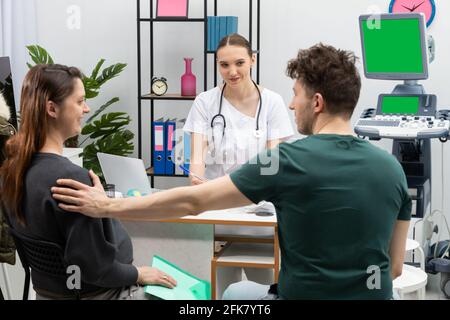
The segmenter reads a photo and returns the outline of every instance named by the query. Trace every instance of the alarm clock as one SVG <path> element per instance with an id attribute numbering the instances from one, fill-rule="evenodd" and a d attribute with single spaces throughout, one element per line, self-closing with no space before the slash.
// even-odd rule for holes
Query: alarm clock
<path id="1" fill-rule="evenodd" d="M 168 88 L 167 81 L 168 80 L 163 77 L 159 77 L 161 78 L 154 77 L 152 80 L 151 89 L 153 94 L 160 96 L 164 95 L 167 91 Z"/>
<path id="2" fill-rule="evenodd" d="M 427 27 L 430 26 L 434 19 L 436 12 L 436 6 L 434 0 L 391 0 L 389 8 L 389 13 L 408 13 L 412 12 L 417 13 L 422 13 L 425 15 L 426 23 Z"/>

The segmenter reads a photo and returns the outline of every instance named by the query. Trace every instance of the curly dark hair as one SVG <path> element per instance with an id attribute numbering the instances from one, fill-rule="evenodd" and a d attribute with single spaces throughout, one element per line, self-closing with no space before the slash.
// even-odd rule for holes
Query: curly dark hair
<path id="1" fill-rule="evenodd" d="M 351 116 L 359 98 L 361 86 L 361 79 L 355 64 L 358 59 L 352 52 L 337 49 L 331 46 L 320 43 L 308 49 L 299 51 L 297 58 L 290 60 L 287 67 L 287 75 L 293 79 L 300 81 L 305 88 L 307 93 L 311 96 L 319 92 L 323 97 L 325 101 L 325 108 L 330 114 L 337 115 Z"/>

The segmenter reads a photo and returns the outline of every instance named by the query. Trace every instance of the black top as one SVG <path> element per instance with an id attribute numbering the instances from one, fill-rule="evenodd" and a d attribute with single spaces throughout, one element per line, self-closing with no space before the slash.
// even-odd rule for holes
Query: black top
<path id="1" fill-rule="evenodd" d="M 15 229 L 32 238 L 54 242 L 59 244 L 63 247 L 65 252 L 64 257 L 69 265 L 77 265 L 81 272 L 81 293 L 91 292 L 106 288 L 117 288 L 137 283 L 138 273 L 136 267 L 132 265 L 133 251 L 131 240 L 121 223 L 114 219 L 103 219 L 91 218 L 78 213 L 67 212 L 59 208 L 56 201 L 51 197 L 51 187 L 56 185 L 56 180 L 60 178 L 73 179 L 92 186 L 87 170 L 75 165 L 66 158 L 55 154 L 45 153 L 38 153 L 33 158 L 25 177 L 22 207 L 27 223 L 27 228 L 20 227 L 15 221 L 11 221 Z M 32 272 L 32 281 L 35 288 L 58 294 L 69 295 L 74 293 L 66 288 L 66 279 L 59 278 Z"/>

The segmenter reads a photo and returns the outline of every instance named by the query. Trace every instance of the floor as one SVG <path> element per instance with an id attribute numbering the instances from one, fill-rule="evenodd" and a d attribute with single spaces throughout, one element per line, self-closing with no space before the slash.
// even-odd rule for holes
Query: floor
<path id="1" fill-rule="evenodd" d="M 440 289 L 440 274 L 436 275 L 428 274 L 428 278 L 426 290 L 426 300 L 448 300 L 445 296 Z M 14 282 L 13 290 L 12 294 L 14 299 L 21 299 L 23 287 L 23 275 L 22 268 L 17 264 L 15 269 L 19 270 L 21 274 L 15 274 L 12 269 L 9 269 L 10 272 L 11 282 L 15 281 Z M 405 295 L 404 300 L 417 300 L 417 293 L 411 293 Z M 35 299 L 35 294 L 31 286 L 30 291 L 30 299 Z M 2 283 L 3 278 L 0 274 L 0 285 L 3 289 L 5 287 Z M 6 294 L 5 290 L 3 293 Z"/>
<path id="2" fill-rule="evenodd" d="M 440 289 L 440 274 L 436 275 L 428 274 L 428 280 L 426 290 L 426 300 L 448 300 Z M 405 300 L 417 300 L 417 296 L 414 292 L 405 295 Z"/>

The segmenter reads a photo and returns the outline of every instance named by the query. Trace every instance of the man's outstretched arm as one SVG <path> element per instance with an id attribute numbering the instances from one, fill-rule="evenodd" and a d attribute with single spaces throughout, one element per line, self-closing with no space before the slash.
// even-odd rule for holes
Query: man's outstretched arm
<path id="1" fill-rule="evenodd" d="M 58 187 L 52 187 L 53 198 L 61 202 L 59 206 L 66 211 L 79 212 L 92 217 L 108 217 L 152 219 L 156 220 L 178 218 L 187 215 L 195 215 L 208 210 L 217 210 L 248 205 L 252 203 L 236 187 L 228 175 L 197 186 L 181 187 L 141 197 L 119 198 L 108 198 L 105 193 L 98 177 L 91 170 L 90 175 L 95 186 L 91 187 L 71 179 L 61 179 L 57 181 Z"/>

